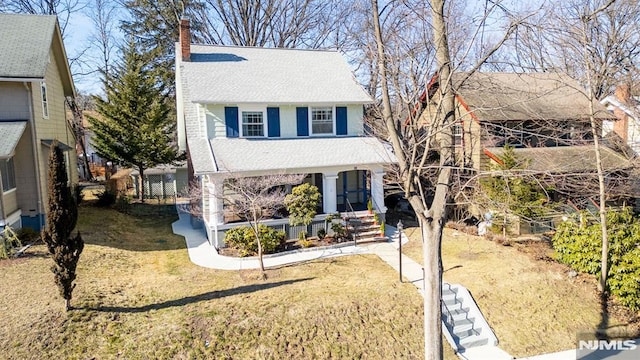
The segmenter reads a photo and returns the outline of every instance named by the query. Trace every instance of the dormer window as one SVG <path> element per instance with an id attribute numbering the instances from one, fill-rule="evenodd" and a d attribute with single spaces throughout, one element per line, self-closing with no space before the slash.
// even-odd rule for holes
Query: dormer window
<path id="1" fill-rule="evenodd" d="M 264 113 L 261 111 L 242 111 L 242 137 L 264 137 Z"/>
<path id="2" fill-rule="evenodd" d="M 49 118 L 48 105 L 47 90 L 45 82 L 42 82 L 41 85 L 42 104 L 43 112 L 43 117 L 45 118 Z"/>
<path id="3" fill-rule="evenodd" d="M 334 135 L 334 128 L 333 107 L 311 107 L 311 129 L 313 135 Z"/>

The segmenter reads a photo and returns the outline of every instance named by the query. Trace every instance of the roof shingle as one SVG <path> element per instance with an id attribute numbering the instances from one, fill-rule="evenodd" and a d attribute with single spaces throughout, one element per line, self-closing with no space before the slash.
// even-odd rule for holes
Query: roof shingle
<path id="1" fill-rule="evenodd" d="M 0 14 L 0 78 L 44 78 L 49 58 L 49 53 L 56 24 L 56 16 L 50 15 L 5 14 Z"/>
<path id="2" fill-rule="evenodd" d="M 190 90 L 191 101 L 197 103 L 257 103 L 280 104 L 313 104 L 321 103 L 336 104 L 359 103 L 363 104 L 373 102 L 370 97 L 356 81 L 343 57 L 337 51 L 304 50 L 292 49 L 243 47 L 204 45 L 191 45 L 191 62 L 181 62 L 183 75 Z"/>
<path id="3" fill-rule="evenodd" d="M 16 146 L 22 135 L 27 125 L 27 121 L 2 121 L 0 124 L 0 139 L 3 139 L 0 142 L 0 158 L 6 158 L 12 155 Z"/>
<path id="4" fill-rule="evenodd" d="M 236 173 L 259 171 L 281 171 L 298 169 L 293 171 L 308 172 L 304 169 L 309 169 L 334 166 L 340 167 L 351 166 L 360 166 L 365 169 L 367 165 L 390 164 L 396 162 L 395 157 L 389 149 L 378 139 L 371 137 L 342 137 L 334 138 L 321 138 L 264 139 L 228 138 L 218 138 L 210 140 L 211 146 L 215 155 L 215 161 L 220 171 Z"/>
<path id="5" fill-rule="evenodd" d="M 514 149 L 515 155 L 519 157 L 530 161 L 527 167 L 528 170 L 550 173 L 571 173 L 596 172 L 595 159 L 595 149 L 593 145 L 583 145 L 579 146 L 544 147 L 526 148 L 520 148 Z M 602 145 L 601 150 L 601 158 L 603 166 L 603 170 L 608 172 L 630 168 L 632 165 L 630 161 L 620 154 Z M 488 151 L 498 156 L 502 156 L 503 148 L 487 148 Z"/>
<path id="6" fill-rule="evenodd" d="M 558 120 L 581 119 L 589 118 L 589 102 L 585 94 L 585 89 L 569 76 L 559 73 L 481 73 L 477 72 L 470 76 L 462 85 L 458 85 L 468 73 L 454 73 L 453 80 L 455 91 L 481 121 L 538 120 Z M 596 112 L 595 116 L 599 119 L 612 119 L 613 117 L 603 106 L 596 101 L 594 105 Z"/>

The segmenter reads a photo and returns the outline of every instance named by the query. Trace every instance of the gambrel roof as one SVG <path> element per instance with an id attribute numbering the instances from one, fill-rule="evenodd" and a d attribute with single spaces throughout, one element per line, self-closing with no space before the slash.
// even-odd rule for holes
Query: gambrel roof
<path id="1" fill-rule="evenodd" d="M 355 80 L 348 65 L 339 52 L 331 51 L 203 45 L 191 45 L 191 54 L 190 61 L 181 63 L 183 76 L 190 91 L 190 101 L 197 103 L 257 103 L 280 104 L 318 104 L 322 103 L 361 104 L 371 103 L 372 99 Z"/>

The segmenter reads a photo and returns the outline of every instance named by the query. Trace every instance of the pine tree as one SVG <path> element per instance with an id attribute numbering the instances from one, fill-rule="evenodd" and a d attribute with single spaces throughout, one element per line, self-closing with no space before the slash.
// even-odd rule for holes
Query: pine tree
<path id="1" fill-rule="evenodd" d="M 198 0 L 127 0 L 123 2 L 130 15 L 129 19 L 123 21 L 121 27 L 125 34 L 133 37 L 137 48 L 144 56 L 147 64 L 151 64 L 157 81 L 163 84 L 165 89 L 172 96 L 175 80 L 175 43 L 179 38 L 179 26 L 180 20 L 184 15 L 191 20 L 191 31 L 193 39 L 199 42 L 205 41 L 200 35 L 204 26 L 199 15 L 205 13 L 205 3 Z M 145 51 L 152 48 L 154 51 Z"/>
<path id="2" fill-rule="evenodd" d="M 94 95 L 98 117 L 88 117 L 94 135 L 92 144 L 100 156 L 120 163 L 125 166 L 132 167 L 139 171 L 139 199 L 144 202 L 144 171 L 158 165 L 172 163 L 180 158 L 173 140 L 176 123 L 172 116 L 168 98 L 163 89 L 162 85 L 157 83 L 152 69 L 145 60 L 146 56 L 136 51 L 135 43 L 131 40 L 123 51 L 123 61 L 113 69 L 113 75 L 105 75 L 106 100 Z"/>
<path id="3" fill-rule="evenodd" d="M 71 234 L 76 225 L 78 216 L 77 203 L 73 196 L 69 185 L 63 153 L 56 141 L 52 146 L 49 158 L 48 185 L 47 217 L 46 226 L 41 236 L 49 251 L 53 256 L 54 264 L 51 269 L 54 274 L 55 280 L 61 295 L 65 300 L 65 307 L 67 311 L 71 309 L 70 302 L 75 284 L 77 263 L 84 247 L 84 243 L 79 232 L 73 238 Z"/>

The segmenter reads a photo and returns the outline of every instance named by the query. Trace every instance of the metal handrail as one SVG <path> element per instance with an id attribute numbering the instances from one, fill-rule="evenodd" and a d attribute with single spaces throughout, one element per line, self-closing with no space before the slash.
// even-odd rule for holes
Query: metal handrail
<path id="1" fill-rule="evenodd" d="M 441 296 L 441 303 L 442 311 L 446 313 L 446 318 L 445 322 L 452 330 L 455 324 L 454 323 L 453 317 L 452 315 Z"/>
<path id="2" fill-rule="evenodd" d="M 346 206 L 347 204 L 351 212 L 348 212 L 351 217 L 350 218 L 358 219 L 357 218 L 357 216 L 348 198 L 348 197 L 345 196 Z M 354 245 L 357 245 L 357 237 L 358 233 L 354 227 L 353 237 L 354 239 Z M 347 227 L 348 227 L 349 224 L 348 223 L 344 225 Z M 345 210 L 347 210 L 346 207 Z"/>
<path id="3" fill-rule="evenodd" d="M 354 209 L 353 209 L 352 205 L 347 197 L 345 195 L 345 199 L 347 206 L 348 204 L 349 210 L 350 208 L 349 215 L 352 216 L 354 218 L 358 217 L 357 216 Z M 347 210 L 346 207 L 345 210 Z"/>

